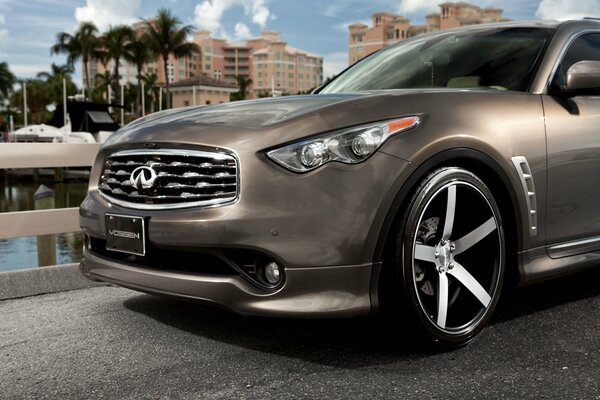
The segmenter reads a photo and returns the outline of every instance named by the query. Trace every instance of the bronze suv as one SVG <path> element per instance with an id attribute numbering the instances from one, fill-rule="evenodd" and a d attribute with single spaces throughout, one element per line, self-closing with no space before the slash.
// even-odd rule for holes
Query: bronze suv
<path id="1" fill-rule="evenodd" d="M 375 313 L 388 299 L 402 307 L 392 314 L 414 327 L 426 339 L 449 347 L 467 344 L 490 319 L 506 277 L 522 285 L 596 266 L 600 255 L 600 186 L 596 183 L 600 169 L 600 22 L 589 19 L 567 22 L 541 22 L 483 25 L 422 35 L 381 50 L 361 60 L 310 95 L 271 98 L 165 111 L 137 120 L 112 135 L 99 152 L 91 174 L 89 193 L 80 208 L 80 224 L 86 235 L 81 271 L 88 277 L 145 292 L 216 304 L 243 314 L 291 317 L 352 317 Z"/>

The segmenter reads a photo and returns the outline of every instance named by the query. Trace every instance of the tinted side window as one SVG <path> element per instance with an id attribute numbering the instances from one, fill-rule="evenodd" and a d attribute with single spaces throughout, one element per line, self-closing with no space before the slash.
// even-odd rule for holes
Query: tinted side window
<path id="1" fill-rule="evenodd" d="M 553 86 L 562 86 L 565 82 L 566 74 L 569 68 L 575 63 L 586 60 L 593 61 L 600 61 L 600 33 L 591 33 L 580 36 L 573 42 L 567 51 L 557 71 L 553 82 Z"/>

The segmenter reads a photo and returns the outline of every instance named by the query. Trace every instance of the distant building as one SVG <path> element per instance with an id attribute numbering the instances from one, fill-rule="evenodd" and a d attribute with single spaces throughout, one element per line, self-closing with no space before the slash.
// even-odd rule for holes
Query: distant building
<path id="1" fill-rule="evenodd" d="M 251 97 L 258 97 L 262 95 L 270 95 L 274 91 L 281 94 L 294 94 L 307 91 L 320 85 L 323 81 L 323 57 L 293 47 L 281 40 L 277 32 L 268 31 L 263 33 L 262 39 L 254 39 L 247 42 L 251 47 L 250 67 L 249 72 L 253 83 Z"/>
<path id="2" fill-rule="evenodd" d="M 238 91 L 237 85 L 224 80 L 218 80 L 204 75 L 200 75 L 191 78 L 185 79 L 172 83 L 171 90 L 174 108 L 196 105 L 208 105 L 229 102 L 230 94 Z"/>
<path id="3" fill-rule="evenodd" d="M 177 59 L 171 56 L 168 61 L 166 78 L 163 69 L 163 60 L 159 59 L 144 66 L 143 73 L 155 73 L 161 86 L 168 79 L 172 84 L 200 76 L 204 76 L 217 81 L 225 81 L 237 87 L 236 76 L 253 80 L 247 88 L 246 98 L 255 98 L 262 95 L 270 96 L 273 90 L 281 94 L 294 94 L 307 91 L 323 83 L 323 57 L 290 46 L 282 40 L 278 32 L 269 30 L 262 32 L 261 36 L 237 43 L 231 43 L 219 38 L 213 38 L 208 30 L 193 32 L 193 40 L 200 48 L 200 53 L 185 58 Z M 136 68 L 122 59 L 119 70 L 121 84 L 137 83 Z M 111 60 L 105 66 L 98 60 L 93 60 L 90 64 L 90 75 L 93 87 L 96 75 L 115 70 Z M 137 28 L 142 25 L 133 25 Z"/>
<path id="4" fill-rule="evenodd" d="M 411 25 L 410 20 L 404 16 L 387 12 L 379 12 L 372 14 L 372 26 L 370 27 L 362 23 L 356 23 L 349 26 L 349 65 L 384 47 L 424 33 L 431 32 L 463 26 L 494 22 L 511 21 L 502 17 L 503 10 L 495 7 L 482 8 L 465 2 L 446 2 L 439 5 L 440 12 L 427 15 L 425 24 L 417 25 Z"/>
<path id="5" fill-rule="evenodd" d="M 193 41 L 201 48 L 201 52 L 198 56 L 196 76 L 199 73 L 203 74 L 217 80 L 221 80 L 224 79 L 224 47 L 228 44 L 225 39 L 212 38 L 210 31 L 202 30 L 193 33 Z"/>

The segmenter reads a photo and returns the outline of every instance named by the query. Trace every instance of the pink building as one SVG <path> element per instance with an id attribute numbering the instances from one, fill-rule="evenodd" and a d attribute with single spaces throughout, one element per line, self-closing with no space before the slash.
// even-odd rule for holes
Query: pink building
<path id="1" fill-rule="evenodd" d="M 200 53 L 185 58 L 177 59 L 171 56 L 168 62 L 166 78 L 161 59 L 147 64 L 144 68 L 143 73 L 155 73 L 158 77 L 158 82 L 162 84 L 168 79 L 172 84 L 202 75 L 218 81 L 236 84 L 236 76 L 252 80 L 246 91 L 247 98 L 272 95 L 274 90 L 276 94 L 294 94 L 307 91 L 323 83 L 323 57 L 290 46 L 282 40 L 278 32 L 269 30 L 263 31 L 261 36 L 237 43 L 232 43 L 220 38 L 212 38 L 210 31 L 194 31 L 193 40 L 200 48 Z M 120 72 L 122 83 L 137 83 L 135 68 L 121 60 Z M 92 80 L 99 73 L 113 70 L 112 61 L 105 66 L 96 59 L 90 66 Z"/>
<path id="2" fill-rule="evenodd" d="M 387 12 L 379 12 L 372 14 L 372 26 L 370 27 L 362 23 L 356 23 L 349 26 L 349 52 L 348 60 L 351 64 L 372 53 L 384 47 L 423 33 L 436 31 L 469 25 L 494 22 L 510 21 L 502 16 L 503 10 L 495 7 L 482 8 L 465 2 L 446 2 L 439 5 L 440 12 L 427 15 L 425 24 L 417 25 L 411 25 L 410 20 L 403 16 Z"/>

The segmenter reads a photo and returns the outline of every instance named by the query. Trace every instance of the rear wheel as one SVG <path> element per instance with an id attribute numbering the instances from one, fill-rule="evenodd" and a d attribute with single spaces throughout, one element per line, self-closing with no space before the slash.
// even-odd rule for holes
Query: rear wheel
<path id="1" fill-rule="evenodd" d="M 404 217 L 397 243 L 396 264 L 405 295 L 407 308 L 424 337 L 443 346 L 452 347 L 464 345 L 477 335 L 488 321 L 499 298 L 504 272 L 505 242 L 499 209 L 490 191 L 481 179 L 465 169 L 452 167 L 436 170 L 426 177 L 415 193 Z"/>

